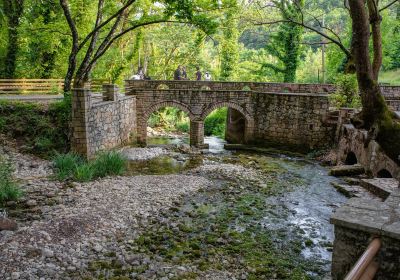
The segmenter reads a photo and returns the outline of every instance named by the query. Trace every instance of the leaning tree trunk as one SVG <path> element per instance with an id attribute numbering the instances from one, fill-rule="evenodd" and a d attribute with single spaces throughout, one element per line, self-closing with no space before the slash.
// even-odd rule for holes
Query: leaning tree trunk
<path id="1" fill-rule="evenodd" d="M 361 121 L 355 124 L 370 131 L 370 135 L 378 142 L 389 156 L 398 163 L 400 163 L 399 157 L 400 151 L 400 123 L 394 118 L 394 113 L 390 111 L 384 99 L 377 81 L 380 66 L 382 59 L 380 28 L 380 20 L 379 12 L 371 10 L 375 6 L 368 3 L 368 11 L 365 5 L 365 0 L 350 0 L 349 2 L 352 21 L 353 39 L 352 44 L 357 77 L 363 108 L 360 116 Z M 371 64 L 369 46 L 371 29 L 372 29 L 374 56 L 373 62 Z M 370 2 L 375 0 L 366 0 Z"/>

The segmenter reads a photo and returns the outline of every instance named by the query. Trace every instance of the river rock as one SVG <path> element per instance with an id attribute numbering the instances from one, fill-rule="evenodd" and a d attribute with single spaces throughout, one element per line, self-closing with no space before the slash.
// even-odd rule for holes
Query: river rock
<path id="1" fill-rule="evenodd" d="M 0 217 L 0 230 L 3 231 L 1 230 L 11 231 L 15 231 L 18 227 L 16 222 L 10 219 L 4 217 Z"/>
<path id="2" fill-rule="evenodd" d="M 33 199 L 28 200 L 25 204 L 27 204 L 25 205 L 29 207 L 33 207 L 37 206 L 37 201 Z"/>
<path id="3" fill-rule="evenodd" d="M 335 176 L 345 176 L 360 175 L 365 173 L 365 171 L 364 167 L 359 164 L 354 164 L 356 165 L 346 165 L 336 166 L 330 169 L 330 175 Z"/>

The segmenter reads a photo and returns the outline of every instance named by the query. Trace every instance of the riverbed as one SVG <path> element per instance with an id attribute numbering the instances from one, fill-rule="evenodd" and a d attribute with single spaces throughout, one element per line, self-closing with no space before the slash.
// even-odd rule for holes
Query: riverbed
<path id="1" fill-rule="evenodd" d="M 124 176 L 106 178 L 87 183 L 59 182 L 51 178 L 51 163 L 39 161 L 32 166 L 32 159 L 26 160 L 20 155 L 13 156 L 18 170 L 23 166 L 26 174 L 21 180 L 27 199 L 23 204 L 34 201 L 36 205 L 20 210 L 10 210 L 10 215 L 19 221 L 20 227 L 16 232 L 0 232 L 0 273 L 10 279 L 190 279 L 329 279 L 333 234 L 333 228 L 329 223 L 330 214 L 346 200 L 329 184 L 337 179 L 327 175 L 327 170 L 316 162 L 300 157 L 291 157 L 278 152 L 260 153 L 227 151 L 223 149 L 224 141 L 215 137 L 208 137 L 204 140 L 211 147 L 205 151 L 193 151 L 187 148 L 187 139 L 178 138 L 170 139 L 166 138 L 150 139 L 150 147 L 142 149 L 130 146 L 132 159 Z M 49 177 L 33 176 L 43 169 Z"/>

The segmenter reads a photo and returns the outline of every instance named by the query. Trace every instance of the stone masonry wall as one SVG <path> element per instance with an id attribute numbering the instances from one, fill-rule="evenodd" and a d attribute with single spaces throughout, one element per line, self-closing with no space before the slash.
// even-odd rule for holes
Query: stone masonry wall
<path id="1" fill-rule="evenodd" d="M 99 151 L 109 149 L 129 142 L 130 134 L 134 132 L 134 128 L 136 128 L 136 102 L 135 98 L 129 98 L 125 97 L 117 101 L 110 101 L 94 104 L 91 108 L 88 119 L 88 134 L 89 154 L 92 155 Z"/>
<path id="2" fill-rule="evenodd" d="M 338 148 L 338 158 L 339 162 L 345 162 L 346 156 L 351 152 L 355 154 L 358 163 L 362 165 L 369 172 L 375 177 L 377 177 L 378 172 L 384 169 L 390 172 L 393 178 L 400 178 L 400 167 L 391 159 L 384 152 L 376 141 L 369 141 L 368 146 L 364 146 L 368 138 L 368 131 L 356 129 L 352 124 L 346 124 L 341 127 Z"/>
<path id="3" fill-rule="evenodd" d="M 258 93 L 254 98 L 253 103 L 258 105 L 254 107 L 255 113 L 255 129 L 254 138 L 255 142 L 287 146 L 296 146 L 296 148 L 302 148 L 306 150 L 328 145 L 333 142 L 334 133 L 334 129 L 324 124 L 324 120 L 328 112 L 329 103 L 327 95 L 311 94 L 289 94 L 285 93 L 277 94 L 272 94 Z"/>
<path id="4" fill-rule="evenodd" d="M 380 238 L 381 242 L 381 247 L 378 253 L 375 257 L 375 261 L 379 264 L 379 268 L 374 279 L 389 280 L 400 279 L 400 188 L 393 191 L 387 199 L 383 202 L 377 200 L 354 198 L 351 199 L 334 213 L 331 220 L 335 227 L 335 237 L 332 261 L 332 278 L 335 280 L 340 280 L 344 278 L 364 252 L 373 238 Z"/>
<path id="5" fill-rule="evenodd" d="M 123 144 L 129 142 L 131 134 L 136 134 L 136 101 L 135 97 L 129 97 L 119 96 L 117 88 L 111 85 L 106 85 L 103 89 L 103 100 L 96 102 L 88 89 L 77 89 L 73 90 L 72 107 L 72 131 L 73 135 L 71 143 L 72 150 L 88 158 L 92 157 L 98 152 L 103 150 L 110 149 Z"/>

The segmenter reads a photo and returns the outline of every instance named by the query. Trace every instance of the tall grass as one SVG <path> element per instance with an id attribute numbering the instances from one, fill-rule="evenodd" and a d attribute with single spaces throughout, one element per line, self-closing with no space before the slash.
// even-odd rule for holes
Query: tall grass
<path id="1" fill-rule="evenodd" d="M 0 156 L 0 206 L 4 205 L 5 202 L 18 200 L 19 197 L 23 194 L 22 192 L 14 181 L 12 177 L 13 169 L 11 163 L 10 163 Z"/>
<path id="2" fill-rule="evenodd" d="M 94 179 L 103 177 L 121 175 L 124 173 L 126 166 L 126 160 L 120 153 L 113 151 L 99 153 L 93 160 L 87 161 L 79 156 L 71 153 L 67 154 L 57 154 L 53 160 L 56 171 L 56 179 L 61 180 L 72 179 L 77 181 L 84 182 L 90 181 Z"/>

